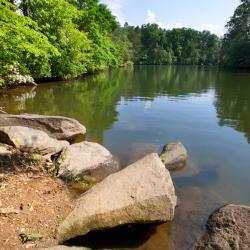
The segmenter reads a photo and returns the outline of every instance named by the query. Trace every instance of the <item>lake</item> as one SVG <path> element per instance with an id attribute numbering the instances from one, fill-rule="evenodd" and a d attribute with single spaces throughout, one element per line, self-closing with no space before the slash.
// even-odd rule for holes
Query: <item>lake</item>
<path id="1" fill-rule="evenodd" d="M 33 90 L 30 86 L 11 90 L 0 91 L 0 104 L 9 113 L 35 113 L 47 115 L 60 115 L 75 118 L 87 127 L 87 140 L 98 142 L 107 147 L 120 161 L 123 166 L 129 164 L 150 152 L 169 142 L 180 141 L 186 146 L 189 154 L 189 161 L 185 168 L 176 172 L 171 172 L 178 198 L 175 218 L 173 222 L 154 226 L 146 226 L 129 229 L 129 232 L 112 232 L 99 235 L 101 239 L 97 242 L 96 235 L 86 239 L 86 244 L 96 248 L 129 249 L 155 249 L 159 250 L 176 249 L 187 249 L 191 248 L 195 240 L 201 236 L 204 231 L 206 221 L 210 213 L 224 204 L 233 203 L 250 205 L 250 73 L 240 72 L 220 71 L 214 68 L 205 68 L 189 66 L 136 66 L 129 68 L 115 69 L 79 80 L 41 84 Z"/>

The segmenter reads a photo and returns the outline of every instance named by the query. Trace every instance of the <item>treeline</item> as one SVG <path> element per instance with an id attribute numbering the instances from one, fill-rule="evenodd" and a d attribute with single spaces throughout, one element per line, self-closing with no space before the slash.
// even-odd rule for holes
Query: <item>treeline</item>
<path id="1" fill-rule="evenodd" d="M 126 24 L 122 28 L 105 4 L 102 4 L 97 0 L 0 0 L 0 85 L 25 83 L 32 82 L 32 78 L 46 78 L 50 77 L 64 79 L 73 78 L 89 72 L 93 72 L 110 67 L 115 67 L 132 63 L 139 64 L 148 64 L 223 65 L 238 68 L 250 68 L 250 0 L 242 0 L 240 5 L 227 25 L 228 32 L 222 40 L 215 35 L 207 31 L 200 32 L 192 29 L 185 28 L 169 30 L 162 29 L 156 24 L 150 24 L 134 27 Z"/>
<path id="2" fill-rule="evenodd" d="M 151 24 L 143 25 L 140 27 L 133 27 L 126 24 L 125 25 L 124 29 L 129 39 L 132 44 L 133 58 L 134 63 L 139 64 L 179 64 L 184 65 L 188 64 L 203 65 L 217 65 L 235 68 L 239 68 L 250 69 L 250 0 L 241 0 L 240 4 L 236 9 L 230 20 L 226 25 L 227 33 L 221 39 L 207 31 L 200 32 L 195 30 L 186 28 L 167 30 L 162 29 L 156 24 Z"/>
<path id="3" fill-rule="evenodd" d="M 162 29 L 156 24 L 151 24 L 143 25 L 140 27 L 132 27 L 125 23 L 124 29 L 129 39 L 132 44 L 133 58 L 134 63 L 139 64 L 170 64 L 193 65 L 214 65 L 218 64 L 220 47 L 220 41 L 218 37 L 208 31 L 201 32 L 191 29 L 185 28 L 181 28 L 169 30 Z"/>

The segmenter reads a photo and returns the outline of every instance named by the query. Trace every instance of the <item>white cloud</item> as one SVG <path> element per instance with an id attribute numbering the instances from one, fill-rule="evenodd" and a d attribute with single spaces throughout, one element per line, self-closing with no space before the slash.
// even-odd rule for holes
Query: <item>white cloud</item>
<path id="1" fill-rule="evenodd" d="M 198 30 L 207 30 L 211 32 L 216 34 L 217 36 L 221 36 L 225 34 L 226 30 L 224 26 L 219 25 L 210 23 L 206 23 L 208 24 L 202 24 L 197 27 Z"/>
<path id="2" fill-rule="evenodd" d="M 110 10 L 111 10 L 113 15 L 117 17 L 117 21 L 118 21 L 123 25 L 125 22 L 126 21 L 124 16 L 123 13 L 123 8 L 126 3 L 126 0 L 102 0 L 101 2 L 107 5 Z"/>
<path id="3" fill-rule="evenodd" d="M 165 28 L 170 30 L 176 28 L 181 28 L 185 26 L 180 23 L 176 23 L 174 24 L 170 24 L 165 26 Z"/>
<path id="4" fill-rule="evenodd" d="M 168 24 L 166 25 L 161 22 L 157 22 L 157 23 L 160 28 L 170 30 L 174 28 L 180 28 L 184 27 L 184 25 L 180 23 Z"/>
<path id="5" fill-rule="evenodd" d="M 164 28 L 165 29 L 170 30 L 174 28 L 183 28 L 181 27 L 191 28 L 202 31 L 205 30 L 211 31 L 210 32 L 215 34 L 220 37 L 221 36 L 223 36 L 225 34 L 226 30 L 224 26 L 210 23 L 198 25 L 197 26 L 193 26 L 183 25 L 183 24 L 178 22 L 173 24 L 165 24 L 161 22 L 157 22 L 160 28 Z"/>
<path id="6" fill-rule="evenodd" d="M 157 22 L 158 26 L 163 29 L 165 29 L 165 25 L 161 22 Z"/>
<path id="7" fill-rule="evenodd" d="M 146 22 L 149 23 L 153 23 L 155 21 L 156 17 L 155 13 L 153 11 L 149 10 L 147 10 L 147 15 Z"/>
<path id="8" fill-rule="evenodd" d="M 182 22 L 178 22 L 171 24 L 163 24 L 165 23 L 158 21 L 160 22 L 156 22 L 161 28 L 168 29 L 170 30 L 174 28 L 180 28 L 184 27 L 196 29 L 201 31 L 206 30 L 210 31 L 212 33 L 216 34 L 217 36 L 221 36 L 225 34 L 226 30 L 224 26 L 216 24 L 210 23 L 200 24 L 191 26 L 180 23 Z M 125 17 L 124 18 L 123 9 L 125 5 L 126 5 L 128 0 L 102 0 L 100 1 L 108 6 L 108 7 L 117 18 L 117 19 L 122 25 L 127 21 Z M 146 22 L 148 23 L 152 23 L 156 21 L 157 17 L 155 13 L 152 10 L 148 9 L 147 12 Z"/>

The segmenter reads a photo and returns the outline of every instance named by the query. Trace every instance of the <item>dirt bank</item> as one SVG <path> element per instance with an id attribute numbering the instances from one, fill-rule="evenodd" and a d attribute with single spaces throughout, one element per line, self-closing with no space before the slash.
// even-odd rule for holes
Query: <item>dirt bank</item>
<path id="1" fill-rule="evenodd" d="M 57 245 L 57 240 L 55 239 L 56 229 L 61 221 L 64 219 L 71 210 L 74 205 L 74 198 L 72 193 L 70 193 L 65 183 L 60 179 L 52 177 L 48 174 L 41 171 L 28 170 L 22 168 L 16 169 L 10 173 L 3 172 L 0 167 L 0 249 L 6 250 L 25 249 L 34 249 L 42 247 Z M 23 243 L 28 237 L 37 239 L 36 240 Z"/>

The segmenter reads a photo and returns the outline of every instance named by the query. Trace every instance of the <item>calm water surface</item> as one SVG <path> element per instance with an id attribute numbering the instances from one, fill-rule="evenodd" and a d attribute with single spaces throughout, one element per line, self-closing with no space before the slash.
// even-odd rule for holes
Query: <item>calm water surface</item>
<path id="1" fill-rule="evenodd" d="M 0 104 L 8 113 L 36 113 L 48 115 L 61 115 L 75 118 L 88 128 L 87 140 L 103 143 L 121 162 L 125 166 L 157 148 L 165 143 L 178 140 L 183 142 L 189 151 L 189 162 L 185 169 L 171 173 L 178 197 L 178 205 L 174 222 L 155 226 L 146 226 L 129 229 L 125 229 L 90 235 L 82 240 L 83 244 L 98 248 L 127 249 L 155 249 L 159 250 L 176 249 L 190 249 L 194 242 L 204 231 L 204 226 L 208 216 L 213 210 L 227 203 L 241 203 L 250 205 L 250 73 L 229 72 L 195 67 L 151 66 L 136 66 L 132 68 L 128 68 L 109 71 L 77 81 L 43 84 L 34 89 L 28 88 L 22 88 L 0 93 Z"/>

